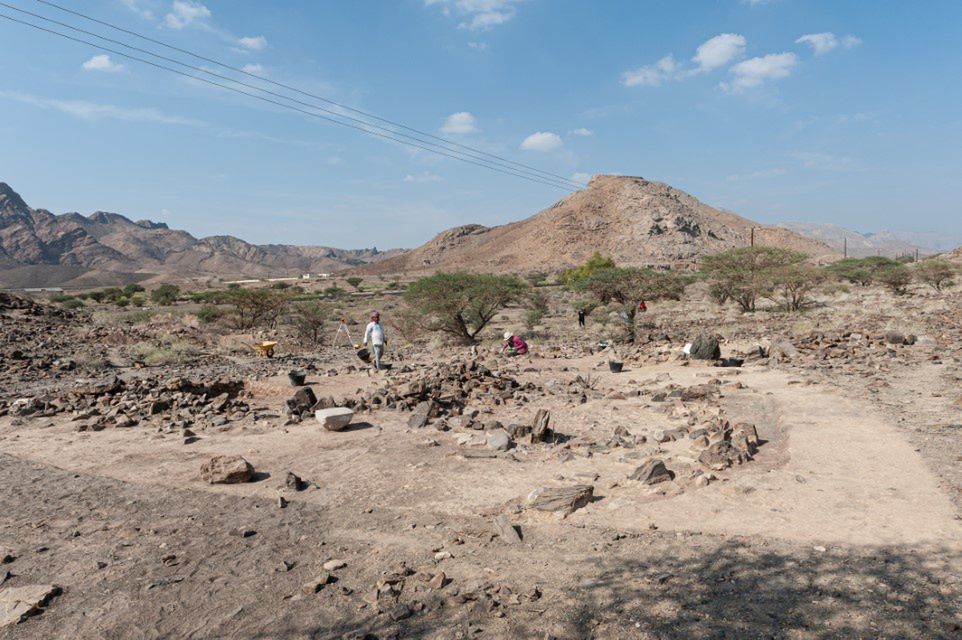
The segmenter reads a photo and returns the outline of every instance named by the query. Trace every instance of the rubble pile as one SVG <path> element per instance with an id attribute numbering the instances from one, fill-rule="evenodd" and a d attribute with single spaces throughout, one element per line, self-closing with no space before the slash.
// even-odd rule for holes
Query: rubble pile
<path id="1" fill-rule="evenodd" d="M 223 378 L 210 382 L 200 382 L 182 377 L 169 378 L 149 377 L 126 381 L 116 376 L 103 380 L 79 380 L 67 392 L 17 399 L 5 407 L 0 406 L 0 415 L 9 414 L 16 417 L 48 417 L 63 413 L 70 413 L 78 431 L 99 431 L 108 427 L 124 428 L 131 427 L 146 421 L 157 421 L 169 428 L 184 428 L 192 426 L 221 426 L 230 421 L 246 417 L 251 407 L 239 398 L 246 384 L 242 380 Z"/>
<path id="2" fill-rule="evenodd" d="M 416 371 L 409 369 L 389 378 L 386 385 L 367 393 L 360 393 L 338 400 L 330 397 L 317 399 L 310 387 L 301 388 L 287 404 L 292 417 L 303 419 L 314 415 L 315 411 L 337 407 L 352 408 L 355 413 L 385 409 L 413 412 L 409 424 L 417 428 L 425 426 L 433 419 L 444 416 L 462 416 L 468 407 L 502 405 L 512 402 L 523 403 L 528 401 L 527 394 L 539 390 L 533 383 L 522 384 L 512 377 L 491 369 L 474 359 L 456 359 L 448 363 L 438 364 Z"/>

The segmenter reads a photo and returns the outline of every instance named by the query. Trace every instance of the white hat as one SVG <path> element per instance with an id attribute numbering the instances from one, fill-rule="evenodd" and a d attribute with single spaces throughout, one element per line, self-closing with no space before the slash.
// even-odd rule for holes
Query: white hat
<path id="1" fill-rule="evenodd" d="M 513 335 L 512 332 L 508 331 L 507 330 L 504 334 L 504 339 L 506 340 L 510 339 Z"/>

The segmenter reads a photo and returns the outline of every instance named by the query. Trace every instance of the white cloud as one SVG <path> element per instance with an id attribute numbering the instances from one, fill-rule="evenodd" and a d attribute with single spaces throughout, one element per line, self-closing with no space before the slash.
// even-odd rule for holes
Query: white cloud
<path id="1" fill-rule="evenodd" d="M 577 173 L 572 174 L 571 179 L 576 182 L 584 184 L 588 183 L 592 177 L 592 174 L 580 172 L 575 172 Z"/>
<path id="2" fill-rule="evenodd" d="M 242 69 L 244 72 L 255 75 L 261 76 L 265 75 L 264 67 L 260 64 L 256 63 L 248 63 L 243 66 Z"/>
<path id="3" fill-rule="evenodd" d="M 182 29 L 196 22 L 201 22 L 211 17 L 211 12 L 206 6 L 194 0 L 174 0 L 170 12 L 165 16 L 163 24 L 168 28 L 178 30 Z"/>
<path id="4" fill-rule="evenodd" d="M 124 70 L 124 65 L 112 61 L 108 55 L 100 54 L 92 57 L 82 64 L 82 68 L 86 71 L 99 71 L 111 73 L 116 73 Z"/>
<path id="5" fill-rule="evenodd" d="M 516 3 L 521 0 L 423 0 L 426 7 L 439 7 L 443 15 L 450 16 L 453 8 L 457 14 L 461 17 L 461 21 L 458 25 L 459 28 L 475 31 L 488 31 L 511 20 L 516 14 Z"/>
<path id="6" fill-rule="evenodd" d="M 849 49 L 862 44 L 862 40 L 858 37 L 850 34 L 843 37 L 841 43 L 844 48 Z"/>
<path id="7" fill-rule="evenodd" d="M 154 13 L 144 1 L 145 0 L 121 0 L 122 4 L 128 8 L 132 12 L 144 19 L 150 20 L 154 19 Z"/>
<path id="8" fill-rule="evenodd" d="M 550 132 L 535 132 L 524 139 L 519 148 L 523 150 L 546 152 L 553 151 L 561 148 L 563 144 L 561 137 L 554 133 Z"/>
<path id="9" fill-rule="evenodd" d="M 731 67 L 730 72 L 734 78 L 728 83 L 721 83 L 721 88 L 730 93 L 740 93 L 746 89 L 758 87 L 767 81 L 784 78 L 790 75 L 792 70 L 798 63 L 797 56 L 793 53 L 782 53 L 778 54 L 770 54 L 745 60 Z"/>
<path id="10" fill-rule="evenodd" d="M 246 37 L 242 37 L 238 38 L 237 43 L 243 48 L 252 51 L 263 51 L 267 46 L 267 39 L 263 36 L 250 36 Z"/>
<path id="11" fill-rule="evenodd" d="M 828 32 L 808 34 L 799 37 L 795 42 L 798 44 L 805 44 L 811 47 L 816 56 L 824 55 L 841 45 L 844 48 L 849 49 L 861 44 L 861 39 L 853 35 L 846 35 L 840 41 L 834 33 Z"/>
<path id="12" fill-rule="evenodd" d="M 647 65 L 637 69 L 627 71 L 622 74 L 622 84 L 629 87 L 638 86 L 658 86 L 674 75 L 678 68 L 678 64 L 672 55 L 667 55 L 659 60 L 653 65 Z"/>
<path id="13" fill-rule="evenodd" d="M 484 51 L 488 50 L 489 46 L 488 42 L 469 42 L 467 47 L 474 49 L 478 51 Z"/>
<path id="14" fill-rule="evenodd" d="M 703 42 L 696 50 L 696 54 L 692 59 L 698 66 L 698 71 L 705 73 L 726 65 L 743 54 L 746 44 L 746 39 L 739 34 L 723 33 Z"/>
<path id="15" fill-rule="evenodd" d="M 583 127 L 579 128 L 573 130 L 569 132 L 569 134 L 579 136 L 590 136 L 594 135 L 594 131 Z"/>
<path id="16" fill-rule="evenodd" d="M 427 183 L 440 182 L 444 179 L 439 175 L 428 172 L 424 172 L 416 175 L 410 174 L 406 175 L 403 180 L 406 183 Z"/>
<path id="17" fill-rule="evenodd" d="M 826 54 L 838 46 L 838 41 L 835 35 L 830 32 L 817 33 L 804 35 L 798 38 L 795 42 L 798 44 L 805 44 L 809 45 L 817 56 Z"/>
<path id="18" fill-rule="evenodd" d="M 468 134 L 478 132 L 479 130 L 476 124 L 476 119 L 470 112 L 457 112 L 447 117 L 440 131 L 446 134 Z"/>
<path id="19" fill-rule="evenodd" d="M 109 119 L 164 124 L 192 126 L 206 126 L 206 122 L 166 114 L 153 108 L 127 108 L 114 105 L 93 103 L 85 101 L 50 99 L 16 92 L 0 91 L 0 97 L 46 109 L 55 110 L 79 118 L 86 120 Z"/>

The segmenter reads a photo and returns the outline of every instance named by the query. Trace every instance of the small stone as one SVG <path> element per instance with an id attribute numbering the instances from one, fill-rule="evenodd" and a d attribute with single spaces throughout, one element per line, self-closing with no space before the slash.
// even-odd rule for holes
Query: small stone
<path id="1" fill-rule="evenodd" d="M 249 482 L 253 480 L 255 472 L 253 466 L 243 458 L 239 456 L 215 456 L 201 467 L 201 478 L 211 484 L 232 484 Z"/>
<path id="2" fill-rule="evenodd" d="M 293 472 L 288 472 L 285 481 L 285 485 L 290 489 L 296 491 L 302 491 L 307 487 L 307 483 Z"/>
<path id="3" fill-rule="evenodd" d="M 651 459 L 640 466 L 628 477 L 631 479 L 638 480 L 646 484 L 651 485 L 672 480 L 672 475 L 661 459 Z"/>
<path id="4" fill-rule="evenodd" d="M 306 595 L 312 595 L 321 591 L 331 580 L 331 575 L 325 572 L 305 583 L 301 588 L 302 593 Z"/>
<path id="5" fill-rule="evenodd" d="M 338 559 L 333 559 L 326 562 L 321 566 L 327 571 L 333 571 L 344 568 L 348 565 L 345 561 Z"/>

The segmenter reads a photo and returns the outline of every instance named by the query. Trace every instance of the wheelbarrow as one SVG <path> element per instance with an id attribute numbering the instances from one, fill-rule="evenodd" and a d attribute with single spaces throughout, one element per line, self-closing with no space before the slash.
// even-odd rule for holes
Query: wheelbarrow
<path id="1" fill-rule="evenodd" d="M 277 344 L 277 341 L 260 341 L 252 344 L 251 347 L 259 354 L 267 358 L 272 358 L 274 353 L 274 349 Z"/>

